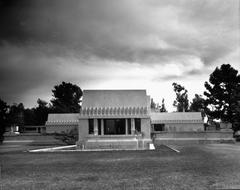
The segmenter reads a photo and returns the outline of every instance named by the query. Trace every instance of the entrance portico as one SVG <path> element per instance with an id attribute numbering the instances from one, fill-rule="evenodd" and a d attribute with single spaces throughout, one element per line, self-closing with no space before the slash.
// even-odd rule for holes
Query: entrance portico
<path id="1" fill-rule="evenodd" d="M 93 125 L 93 132 L 89 132 L 89 134 L 100 135 L 129 135 L 134 134 L 138 132 L 142 132 L 140 130 L 138 131 L 139 128 L 141 128 L 141 123 L 137 130 L 135 127 L 135 119 L 133 118 L 120 118 L 114 119 L 116 118 L 112 118 L 110 119 L 89 119 L 89 125 L 90 129 Z"/>
<path id="2" fill-rule="evenodd" d="M 90 148 L 97 148 L 101 147 L 110 148 L 125 148 L 138 149 L 139 140 L 140 141 L 150 142 L 150 118 L 148 102 L 148 97 L 145 90 L 85 90 L 83 93 L 83 102 L 79 117 L 79 143 L 83 143 L 85 147 Z M 146 148 L 147 145 L 142 144 L 142 148 Z"/>

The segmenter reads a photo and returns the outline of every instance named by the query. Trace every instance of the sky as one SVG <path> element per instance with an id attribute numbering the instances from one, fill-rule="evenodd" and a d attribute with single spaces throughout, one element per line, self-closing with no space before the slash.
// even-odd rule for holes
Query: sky
<path id="1" fill-rule="evenodd" d="M 167 111 L 175 111 L 172 105 L 175 98 L 172 83 L 175 82 L 182 85 L 188 90 L 190 102 L 195 94 L 203 94 L 205 89 L 204 85 L 215 68 L 227 63 L 240 72 L 240 0 L 153 0 L 50 0 L 0 0 L 0 98 L 9 104 L 22 102 L 27 107 L 35 107 L 38 97 L 49 102 L 52 97 L 52 88 L 63 81 L 77 84 L 82 90 L 89 89 L 146 89 L 148 94 L 159 104 L 164 97 Z"/>

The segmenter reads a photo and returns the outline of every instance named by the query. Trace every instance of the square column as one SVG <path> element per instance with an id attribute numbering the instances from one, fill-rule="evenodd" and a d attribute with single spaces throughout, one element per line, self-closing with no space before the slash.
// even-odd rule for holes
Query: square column
<path id="1" fill-rule="evenodd" d="M 131 118 L 131 134 L 134 135 L 135 131 L 135 119 L 133 118 Z"/>
<path id="2" fill-rule="evenodd" d="M 105 120 L 101 119 L 101 135 L 104 135 L 104 121 Z"/>
<path id="3" fill-rule="evenodd" d="M 125 122 L 125 134 L 128 135 L 128 119 L 126 117 Z"/>
<path id="4" fill-rule="evenodd" d="M 94 119 L 94 135 L 98 135 L 98 123 L 97 119 Z"/>

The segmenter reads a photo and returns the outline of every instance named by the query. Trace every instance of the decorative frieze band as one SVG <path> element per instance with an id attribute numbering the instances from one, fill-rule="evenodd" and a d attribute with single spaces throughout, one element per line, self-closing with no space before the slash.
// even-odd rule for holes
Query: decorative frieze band
<path id="1" fill-rule="evenodd" d="M 160 124 L 175 123 L 179 123 L 177 124 L 182 123 L 203 123 L 203 121 L 201 120 L 151 120 L 151 124 Z"/>
<path id="2" fill-rule="evenodd" d="M 71 125 L 77 125 L 78 124 L 78 120 L 73 120 L 75 121 L 69 120 L 55 120 L 51 121 L 47 121 L 46 124 L 46 125 L 59 124 L 66 125 L 64 124 Z"/>
<path id="3" fill-rule="evenodd" d="M 97 108 L 89 107 L 87 108 L 82 108 L 80 111 L 80 116 L 95 116 L 100 115 L 98 116 L 105 115 L 103 116 L 112 115 L 144 115 L 148 113 L 147 107 L 103 107 Z"/>

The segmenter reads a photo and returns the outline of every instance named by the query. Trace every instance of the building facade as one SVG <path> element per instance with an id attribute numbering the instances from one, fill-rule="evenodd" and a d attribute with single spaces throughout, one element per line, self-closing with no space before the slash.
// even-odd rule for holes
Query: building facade
<path id="1" fill-rule="evenodd" d="M 150 135 L 150 109 L 149 105 L 150 99 L 145 90 L 84 90 L 83 95 L 82 108 L 79 115 L 79 140 L 78 145 L 88 149 L 95 148 L 110 148 L 143 149 L 147 148 L 149 142 L 151 142 Z"/>
<path id="2" fill-rule="evenodd" d="M 67 114 L 48 114 L 48 119 L 45 125 L 46 125 L 46 133 L 56 133 L 69 132 L 73 129 L 78 127 L 79 118 L 79 114 L 77 113 L 73 114 L 69 113 L 65 113 Z"/>
<path id="3" fill-rule="evenodd" d="M 176 132 L 193 131 L 197 132 L 202 131 L 204 131 L 203 123 L 203 119 L 201 115 L 201 112 L 175 112 L 171 113 L 151 113 L 150 118 L 151 116 L 151 121 L 152 131 L 157 131 Z"/>
<path id="4" fill-rule="evenodd" d="M 79 139 L 77 143 L 78 147 L 82 149 L 149 149 L 149 143 L 152 143 L 152 133 L 163 131 L 165 133 L 191 131 L 195 132 L 204 131 L 203 120 L 200 112 L 168 113 L 151 113 L 150 104 L 150 97 L 147 95 L 146 90 L 84 90 L 83 93 L 82 106 L 79 114 L 49 114 L 46 124 L 46 133 L 58 133 L 64 131 L 70 131 L 71 129 L 78 128 Z M 161 133 L 157 135 L 161 137 Z"/>

